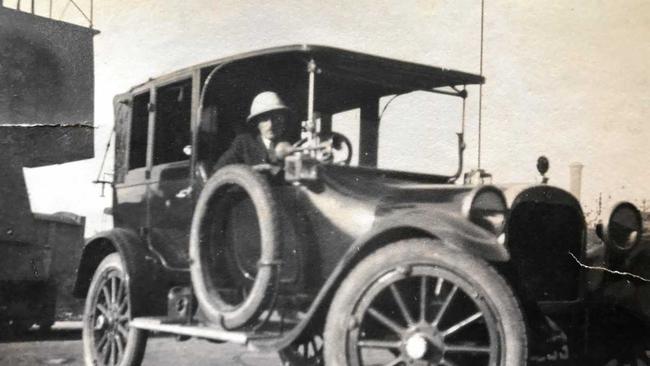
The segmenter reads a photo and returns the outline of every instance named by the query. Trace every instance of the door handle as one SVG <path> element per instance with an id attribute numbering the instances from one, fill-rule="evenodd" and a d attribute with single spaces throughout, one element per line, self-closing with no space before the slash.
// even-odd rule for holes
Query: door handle
<path id="1" fill-rule="evenodd" d="M 191 195 L 192 191 L 192 187 L 190 186 L 179 191 L 175 196 L 177 198 L 181 199 L 186 198 Z"/>

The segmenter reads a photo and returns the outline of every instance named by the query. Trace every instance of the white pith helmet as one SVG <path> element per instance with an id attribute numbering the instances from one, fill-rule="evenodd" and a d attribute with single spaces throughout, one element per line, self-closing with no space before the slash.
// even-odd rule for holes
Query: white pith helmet
<path id="1" fill-rule="evenodd" d="M 253 100 L 251 104 L 250 113 L 247 118 L 247 122 L 250 123 L 256 117 L 264 113 L 277 110 L 281 110 L 288 111 L 289 109 L 282 100 L 277 93 L 270 91 L 264 91 L 266 92 L 259 93 Z"/>

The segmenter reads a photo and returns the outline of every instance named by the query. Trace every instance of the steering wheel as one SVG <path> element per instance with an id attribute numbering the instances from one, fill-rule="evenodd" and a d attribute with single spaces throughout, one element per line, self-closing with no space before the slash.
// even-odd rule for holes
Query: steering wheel
<path id="1" fill-rule="evenodd" d="M 328 133 L 319 133 L 318 136 L 320 143 L 317 152 L 317 160 L 324 162 L 339 165 L 349 165 L 351 161 L 353 153 L 353 148 L 349 139 L 345 135 L 333 131 Z M 303 148 L 309 139 L 303 138 L 294 144 L 294 148 Z"/>

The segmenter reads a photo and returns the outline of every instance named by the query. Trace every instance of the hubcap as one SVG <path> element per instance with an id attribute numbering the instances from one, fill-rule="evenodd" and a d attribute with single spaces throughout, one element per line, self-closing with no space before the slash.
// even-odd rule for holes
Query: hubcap
<path id="1" fill-rule="evenodd" d="M 107 324 L 106 317 L 103 315 L 99 315 L 97 318 L 95 326 L 95 329 L 96 331 L 101 330 L 105 328 Z"/>
<path id="2" fill-rule="evenodd" d="M 428 343 L 424 337 L 419 334 L 415 334 L 409 338 L 406 342 L 405 350 L 409 357 L 413 359 L 421 359 L 426 354 L 428 347 Z"/>

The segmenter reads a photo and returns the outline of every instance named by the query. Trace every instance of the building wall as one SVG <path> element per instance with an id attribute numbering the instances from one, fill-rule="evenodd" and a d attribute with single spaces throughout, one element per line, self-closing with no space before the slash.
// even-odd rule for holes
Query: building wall
<path id="1" fill-rule="evenodd" d="M 94 97 L 93 30 L 8 9 L 0 6 L 0 169 L 2 176 L 0 183 L 0 240 L 32 243 L 36 240 L 28 193 L 22 168 L 64 163 L 93 157 L 94 136 L 93 129 Z M 42 179 L 42 186 L 47 189 L 47 179 Z"/>
<path id="2" fill-rule="evenodd" d="M 94 70 L 93 41 L 94 32 L 86 28 L 48 19 L 22 12 L 0 7 L 0 120 L 0 124 L 19 125 L 50 125 L 55 127 L 31 128 L 11 128 L 2 130 L 5 137 L 11 135 L 11 143 L 8 138 L 3 141 L 3 156 L 7 157 L 6 148 L 10 149 L 21 156 L 24 165 L 30 167 L 63 163 L 93 157 Z M 70 124 L 76 127 L 62 127 Z"/>

